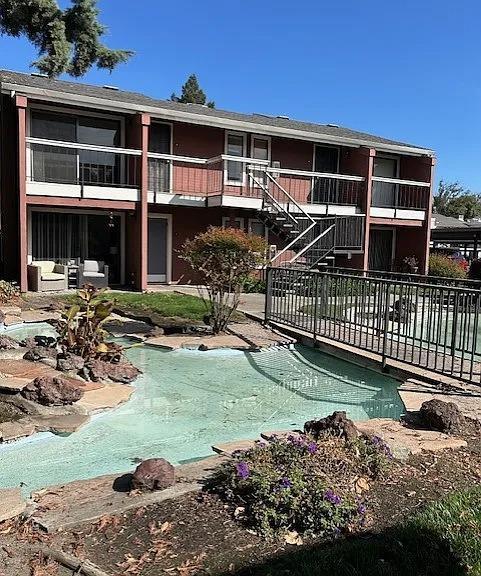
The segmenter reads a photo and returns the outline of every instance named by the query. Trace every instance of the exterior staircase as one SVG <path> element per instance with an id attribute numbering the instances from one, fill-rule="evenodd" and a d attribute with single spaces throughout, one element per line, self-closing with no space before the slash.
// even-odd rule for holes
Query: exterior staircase
<path id="1" fill-rule="evenodd" d="M 325 267 L 333 263 L 336 253 L 361 250 L 363 246 L 364 217 L 355 215 L 351 216 L 341 216 L 335 215 L 314 217 L 303 209 L 301 205 L 281 186 L 271 168 L 255 166 L 249 170 L 250 185 L 262 191 L 262 206 L 258 215 L 261 221 L 284 242 L 284 246 L 271 257 L 270 264 L 276 266 L 293 266 L 305 269 L 313 269 Z"/>

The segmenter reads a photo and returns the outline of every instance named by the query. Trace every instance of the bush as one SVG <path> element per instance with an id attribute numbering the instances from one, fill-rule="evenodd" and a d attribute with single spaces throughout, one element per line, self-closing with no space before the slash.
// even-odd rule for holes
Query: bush
<path id="1" fill-rule="evenodd" d="M 429 276 L 436 276 L 448 278 L 466 278 L 467 274 L 465 268 L 462 263 L 454 260 L 442 254 L 431 254 L 429 260 Z"/>
<path id="2" fill-rule="evenodd" d="M 207 300 L 210 312 L 210 319 L 214 333 L 219 333 L 225 329 L 232 315 L 239 303 L 244 280 L 248 277 L 255 268 L 264 263 L 267 245 L 263 238 L 235 229 L 210 227 L 207 231 L 185 242 L 182 248 L 181 257 L 189 263 L 193 269 L 200 274 L 207 290 L 208 296 Z"/>
<path id="3" fill-rule="evenodd" d="M 19 289 L 17 285 L 12 283 L 5 280 L 0 280 L 0 303 L 5 304 L 18 297 L 19 297 L 20 293 Z"/>
<path id="4" fill-rule="evenodd" d="M 390 457 L 385 444 L 381 440 L 360 439 L 355 442 L 347 442 L 339 438 L 327 437 L 317 441 L 308 436 L 291 436 L 285 440 L 274 437 L 269 443 L 259 443 L 251 449 L 234 454 L 232 459 L 222 465 L 214 475 L 213 488 L 227 500 L 242 509 L 244 521 L 262 535 L 270 537 L 290 530 L 309 535 L 325 535 L 335 533 L 362 523 L 366 512 L 365 502 L 361 497 L 362 488 L 368 488 L 366 477 L 371 478 L 379 477 L 385 469 Z"/>
<path id="5" fill-rule="evenodd" d="M 243 293 L 266 293 L 266 284 L 265 280 L 263 280 L 253 275 L 249 275 L 244 278 L 242 288 Z"/>

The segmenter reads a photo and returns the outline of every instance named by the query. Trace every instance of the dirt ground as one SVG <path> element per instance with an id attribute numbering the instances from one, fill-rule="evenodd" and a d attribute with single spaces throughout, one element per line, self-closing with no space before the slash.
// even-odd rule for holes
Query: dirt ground
<path id="1" fill-rule="evenodd" d="M 40 542 L 55 549 L 62 549 L 82 559 L 86 558 L 110 576 L 132 575 L 148 576 L 167 575 L 184 576 L 229 574 L 257 563 L 292 547 L 284 541 L 268 542 L 245 529 L 243 525 L 234 519 L 233 511 L 216 496 L 204 493 L 195 493 L 156 505 L 135 510 L 120 516 L 105 516 L 94 524 L 50 536 L 38 533 L 29 524 L 20 527 L 11 523 L 0 524 L 0 576 L 49 576 L 53 574 L 69 576 L 75 573 L 71 570 L 59 570 L 54 566 L 32 566 L 32 561 L 39 561 L 30 548 Z M 411 514 L 419 510 L 428 502 L 438 499 L 454 490 L 465 489 L 481 483 L 481 436 L 468 438 L 468 447 L 460 450 L 412 456 L 407 463 L 394 463 L 388 477 L 382 482 L 372 485 L 368 497 L 368 519 L 364 530 L 373 533 L 398 523 Z"/>

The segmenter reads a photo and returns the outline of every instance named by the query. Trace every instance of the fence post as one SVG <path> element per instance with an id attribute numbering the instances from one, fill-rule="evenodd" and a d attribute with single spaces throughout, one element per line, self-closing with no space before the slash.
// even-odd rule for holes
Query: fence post
<path id="1" fill-rule="evenodd" d="M 314 294 L 314 312 L 313 316 L 314 320 L 313 331 L 313 336 L 315 342 L 317 334 L 318 311 L 319 289 L 319 281 L 320 273 L 315 273 Z"/>
<path id="2" fill-rule="evenodd" d="M 266 292 L 264 314 L 264 324 L 268 324 L 271 315 L 272 305 L 272 276 L 273 270 L 271 267 L 267 267 L 266 272 Z"/>
<path id="3" fill-rule="evenodd" d="M 459 303 L 459 292 L 455 291 L 455 297 L 453 309 L 452 331 L 451 338 L 451 356 L 454 357 L 456 348 L 457 328 L 458 321 Z"/>
<path id="4" fill-rule="evenodd" d="M 387 354 L 386 356 L 387 348 L 387 337 L 389 325 L 389 301 L 390 287 L 389 282 L 386 281 L 385 305 L 384 316 L 383 337 L 382 360 L 382 369 L 385 370 L 386 368 L 386 364 Z"/>

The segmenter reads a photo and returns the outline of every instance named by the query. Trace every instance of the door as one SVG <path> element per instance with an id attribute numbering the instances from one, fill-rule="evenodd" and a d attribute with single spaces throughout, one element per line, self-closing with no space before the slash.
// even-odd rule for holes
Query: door
<path id="1" fill-rule="evenodd" d="M 172 174 L 171 176 L 172 165 L 170 160 L 158 158 L 149 158 L 148 165 L 148 189 L 150 192 L 167 194 L 171 192 Z M 172 152 L 172 130 L 171 125 L 160 123 L 152 123 L 149 132 L 149 152 L 170 155 Z"/>
<path id="2" fill-rule="evenodd" d="M 157 217 L 149 217 L 148 222 L 148 282 L 157 283 L 167 282 L 167 242 L 168 222 L 167 218 Z"/>
<path id="3" fill-rule="evenodd" d="M 369 250 L 368 266 L 370 270 L 391 271 L 392 267 L 394 240 L 394 229 L 371 229 L 370 233 Z"/>
<path id="4" fill-rule="evenodd" d="M 312 198 L 308 200 L 313 203 L 330 204 L 337 204 L 342 203 L 339 193 L 339 188 L 338 181 L 328 178 L 314 177 Z M 337 174 L 339 169 L 339 149 L 335 147 L 323 146 L 316 145 L 314 156 L 314 171 L 320 173 Z"/>
<path id="5" fill-rule="evenodd" d="M 374 180 L 372 188 L 372 206 L 377 207 L 394 208 L 397 204 L 397 195 L 398 185 L 394 183 L 378 181 Z M 398 175 L 398 162 L 396 158 L 382 157 L 374 157 L 373 176 L 382 178 L 395 179 Z"/>

